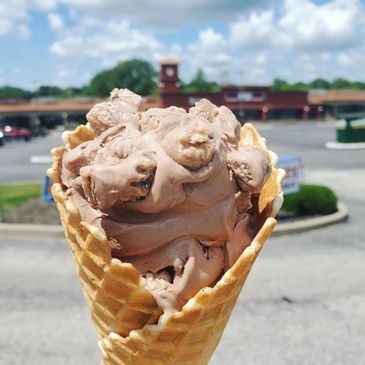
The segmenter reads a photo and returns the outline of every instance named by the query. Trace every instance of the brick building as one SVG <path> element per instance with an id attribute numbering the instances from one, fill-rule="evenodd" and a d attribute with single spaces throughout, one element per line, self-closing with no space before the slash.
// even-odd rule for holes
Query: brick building
<path id="1" fill-rule="evenodd" d="M 313 104 L 309 102 L 308 96 L 308 92 L 285 92 L 271 91 L 268 86 L 223 86 L 219 92 L 208 92 L 190 93 L 182 92 L 180 88 L 178 68 L 178 62 L 173 60 L 167 60 L 161 63 L 160 74 L 160 88 L 161 106 L 166 107 L 174 105 L 188 109 L 196 103 L 200 98 L 206 98 L 215 104 L 220 105 L 224 105 L 231 109 L 239 120 L 259 120 L 296 119 L 321 119 L 323 116 L 323 108 L 321 104 Z"/>

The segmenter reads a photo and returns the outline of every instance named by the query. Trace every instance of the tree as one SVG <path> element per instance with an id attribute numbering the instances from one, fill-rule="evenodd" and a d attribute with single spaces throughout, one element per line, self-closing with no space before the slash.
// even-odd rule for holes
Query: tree
<path id="1" fill-rule="evenodd" d="M 134 59 L 120 63 L 112 69 L 103 71 L 95 75 L 88 86 L 83 90 L 83 94 L 87 95 L 104 97 L 109 95 L 114 88 L 127 88 L 136 93 L 142 95 L 148 95 L 153 93 L 157 86 L 156 79 L 157 73 L 149 62 L 141 60 Z"/>
<path id="2" fill-rule="evenodd" d="M 352 83 L 349 81 L 342 78 L 336 78 L 331 84 L 330 88 L 333 89 L 351 89 L 352 87 Z"/>
<path id="3" fill-rule="evenodd" d="M 63 97 L 67 96 L 65 90 L 61 89 L 60 87 L 54 86 L 42 85 L 44 86 L 40 86 L 34 93 L 34 96 L 37 97 Z"/>
<path id="4" fill-rule="evenodd" d="M 0 87 L 0 99 L 29 99 L 32 97 L 32 93 L 30 91 L 24 90 L 23 89 L 9 86 L 3 86 L 5 87 Z"/>
<path id="5" fill-rule="evenodd" d="M 309 88 L 308 84 L 306 84 L 302 82 L 297 82 L 289 86 L 289 91 L 307 91 Z"/>
<path id="6" fill-rule="evenodd" d="M 319 78 L 318 78 L 314 80 L 309 84 L 310 88 L 315 89 L 328 89 L 330 87 L 330 83 L 326 80 Z"/>
<path id="7" fill-rule="evenodd" d="M 199 68 L 195 76 L 190 82 L 189 84 L 183 85 L 182 90 L 185 92 L 216 92 L 220 90 L 220 89 L 219 85 L 215 82 L 211 81 L 208 81 L 205 76 L 203 71 Z"/>
<path id="8" fill-rule="evenodd" d="M 320 78 L 318 78 L 308 83 L 299 82 L 291 84 L 284 80 L 280 79 L 274 79 L 271 89 L 275 91 L 304 91 L 312 89 L 318 89 L 333 90 L 344 89 L 361 90 L 365 90 L 365 83 L 356 81 L 357 82 L 350 81 L 342 78 L 338 78 L 331 82 Z"/>
<path id="9" fill-rule="evenodd" d="M 290 86 L 287 81 L 283 80 L 284 79 L 275 78 L 272 83 L 271 88 L 274 91 L 288 91 Z"/>

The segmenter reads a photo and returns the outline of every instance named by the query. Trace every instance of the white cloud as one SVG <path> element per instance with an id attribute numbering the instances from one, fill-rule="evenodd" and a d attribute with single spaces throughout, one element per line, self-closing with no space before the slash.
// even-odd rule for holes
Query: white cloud
<path id="1" fill-rule="evenodd" d="M 365 52 L 363 48 L 358 49 L 353 49 L 349 51 L 345 52 L 339 52 L 339 53 L 336 59 L 337 63 L 336 65 L 339 70 L 344 74 L 350 75 L 350 78 L 354 80 L 365 80 L 365 71 L 364 67 L 365 63 Z"/>
<path id="2" fill-rule="evenodd" d="M 257 79 L 264 80 L 265 76 L 278 77 L 284 77 L 291 81 L 308 81 L 317 77 L 322 77 L 330 79 L 341 76 L 354 79 L 364 77 L 365 71 L 362 67 L 365 63 L 365 12 L 364 5 L 358 0 L 327 0 L 320 3 L 309 0 L 282 0 L 281 7 L 273 8 L 268 11 L 257 11 L 230 24 L 229 41 L 234 55 L 241 54 L 242 67 L 245 71 L 245 81 Z M 266 69 L 266 73 L 261 72 Z"/>
<path id="3" fill-rule="evenodd" d="M 25 1 L 27 4 L 29 9 L 41 11 L 45 12 L 49 11 L 53 9 L 57 6 L 58 0 L 25 0 Z"/>
<path id="4" fill-rule="evenodd" d="M 279 30 L 278 39 L 280 43 L 289 48 L 304 51 L 315 51 L 334 50 L 344 48 L 348 48 L 357 44 L 364 35 L 363 30 L 364 23 L 363 19 L 364 13 L 361 4 L 359 0 L 334 0 L 318 5 L 309 0 L 284 0 L 284 14 L 279 20 L 278 24 Z"/>
<path id="5" fill-rule="evenodd" d="M 207 75 L 208 77 L 216 79 L 223 76 L 219 75 L 226 72 L 229 67 L 233 67 L 234 60 L 230 55 L 228 49 L 228 44 L 222 34 L 216 32 L 211 28 L 209 28 L 200 32 L 198 36 L 198 40 L 188 46 L 184 61 L 189 63 L 195 71 L 199 68 L 203 70 Z"/>
<path id="6" fill-rule="evenodd" d="M 202 21 L 217 20 L 221 21 L 234 20 L 237 14 L 245 12 L 255 8 L 265 7 L 270 2 L 267 0 L 243 1 L 231 0 L 188 0 L 182 1 L 160 0 L 151 1 L 141 0 L 58 0 L 59 2 L 79 11 L 90 14 L 99 14 L 111 16 L 122 16 L 133 23 L 142 23 L 145 25 L 157 28 L 176 28 L 176 26 L 181 26 L 194 23 L 199 23 Z"/>
<path id="7" fill-rule="evenodd" d="M 71 76 L 75 75 L 76 71 L 77 70 L 71 69 L 60 69 L 62 70 L 58 70 L 57 74 L 57 78 L 58 77 L 63 79 L 64 78 L 69 78 Z"/>
<path id="8" fill-rule="evenodd" d="M 209 28 L 199 33 L 199 39 L 201 46 L 205 48 L 206 49 L 214 49 L 217 47 L 223 47 L 226 43 L 222 35 L 216 32 L 211 28 Z"/>
<path id="9" fill-rule="evenodd" d="M 340 53 L 337 58 L 338 62 L 341 66 L 349 67 L 352 66 L 353 62 L 353 58 L 347 53 Z"/>
<path id="10" fill-rule="evenodd" d="M 232 45 L 240 49 L 249 50 L 253 50 L 262 49 L 268 47 L 272 41 L 272 37 L 275 31 L 273 20 L 273 10 L 263 12 L 259 13 L 253 12 L 248 19 L 243 18 L 231 24 L 229 38 Z"/>
<path id="11" fill-rule="evenodd" d="M 266 52 L 262 52 L 257 54 L 255 60 L 257 64 L 261 65 L 265 65 L 268 61 L 268 53 Z"/>
<path id="12" fill-rule="evenodd" d="M 139 58 L 151 60 L 156 60 L 157 54 L 162 49 L 162 45 L 152 33 L 144 32 L 132 27 L 127 21 L 112 20 L 107 22 L 102 22 L 95 18 L 88 17 L 80 20 L 78 27 L 71 29 L 67 29 L 62 33 L 62 37 L 51 45 L 50 52 L 56 56 L 65 57 L 72 57 L 79 60 L 92 58 L 100 60 L 104 66 L 110 67 L 120 61 L 132 58 Z"/>
<path id="13" fill-rule="evenodd" d="M 121 17 L 131 23 L 136 24 L 136 23 L 155 28 L 167 28 L 176 29 L 176 27 L 194 23 L 200 23 L 204 18 L 204 21 L 215 19 L 219 21 L 233 19 L 238 12 L 243 12 L 250 8 L 264 5 L 268 0 L 257 0 L 254 5 L 247 1 L 238 2 L 234 0 L 228 0 L 224 2 L 217 0 L 187 0 L 183 2 L 173 2 L 169 0 L 159 0 L 153 1 L 137 0 L 133 1 L 127 0 L 19 0 L 2 0 L 0 3 L 0 37 L 11 34 L 19 34 L 19 26 L 26 26 L 30 21 L 30 14 L 32 11 L 45 12 L 49 12 L 55 9 L 59 5 L 67 6 L 70 14 L 74 14 L 81 13 L 83 17 L 89 15 L 94 16 Z M 20 34 L 24 37 L 24 31 Z"/>
<path id="14" fill-rule="evenodd" d="M 276 17 L 273 9 L 260 12 L 255 11 L 248 16 L 243 17 L 231 24 L 229 37 L 231 44 L 235 47 L 246 51 L 263 49 L 272 46 L 304 52 L 321 51 L 330 51 L 343 48 L 348 48 L 359 44 L 364 37 L 365 22 L 364 20 L 365 12 L 360 0 L 331 0 L 318 5 L 311 0 L 283 0 L 282 12 L 277 12 Z"/>
<path id="15" fill-rule="evenodd" d="M 93 75 L 88 72 L 80 70 L 76 68 L 72 68 L 70 64 L 64 68 L 57 68 L 54 73 L 54 77 L 50 79 L 47 83 L 51 85 L 56 85 L 60 87 L 79 87 L 88 83 Z"/>
<path id="16" fill-rule="evenodd" d="M 70 69 L 64 68 L 66 69 L 60 69 L 56 71 L 56 76 L 54 80 L 53 79 L 53 84 L 65 87 L 74 84 L 76 80 L 81 81 L 79 80 L 80 76 L 77 70 L 68 68 Z"/>
<path id="17" fill-rule="evenodd" d="M 55 13 L 49 13 L 48 16 L 49 27 L 53 30 L 59 30 L 63 28 L 63 20 L 61 16 L 59 14 Z"/>
<path id="18" fill-rule="evenodd" d="M 22 39 L 26 39 L 30 37 L 31 33 L 29 29 L 30 18 L 29 11 L 47 11 L 53 9 L 56 5 L 58 0 L 6 0 L 4 1 L 0 1 L 0 37 L 2 37 L 14 34 L 18 36 Z"/>
<path id="19" fill-rule="evenodd" d="M 190 70 L 189 77 L 199 68 L 203 68 L 208 76 L 218 78 L 217 71 L 221 72 L 232 66 L 232 59 L 227 49 L 228 44 L 223 35 L 209 28 L 200 32 L 197 41 L 185 47 L 175 43 L 169 47 L 157 40 L 153 33 L 145 31 L 143 32 L 133 26 L 127 21 L 120 21 L 112 20 L 104 23 L 95 17 L 79 17 L 79 25 L 72 29 L 64 29 L 59 35 L 59 39 L 51 45 L 50 51 L 53 55 L 63 58 L 72 58 L 81 62 L 87 59 L 96 59 L 100 61 L 103 67 L 112 67 L 119 62 L 132 58 L 138 58 L 145 59 L 157 65 L 158 61 L 168 57 L 179 59 L 185 66 L 189 65 Z"/>
<path id="20" fill-rule="evenodd" d="M 29 18 L 28 17 L 26 8 L 25 4 L 25 0 L 13 0 L 15 1 L 0 2 L 0 37 L 8 35 L 14 33 L 20 35 L 24 34 L 24 28 L 20 28 L 22 25 L 27 23 Z"/>

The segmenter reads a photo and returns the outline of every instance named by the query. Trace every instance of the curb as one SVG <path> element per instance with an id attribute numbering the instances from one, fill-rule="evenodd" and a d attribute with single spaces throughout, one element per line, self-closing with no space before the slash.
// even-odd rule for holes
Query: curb
<path id="1" fill-rule="evenodd" d="M 277 225 L 273 232 L 271 236 L 274 237 L 285 235 L 294 234 L 308 231 L 321 228 L 343 222 L 348 219 L 348 210 L 346 206 L 342 203 L 338 201 L 337 207 L 338 211 L 332 214 L 324 216 L 312 218 L 294 222 L 285 223 L 281 223 Z"/>
<path id="2" fill-rule="evenodd" d="M 4 223 L 0 223 L 0 236 L 2 237 L 6 236 L 23 237 L 51 238 L 65 238 L 63 229 L 61 225 L 52 225 L 30 224 L 24 224 Z"/>
<path id="3" fill-rule="evenodd" d="M 365 149 L 365 142 L 348 143 L 332 142 L 327 142 L 325 145 L 327 149 L 347 150 L 361 149 Z"/>
<path id="4" fill-rule="evenodd" d="M 348 220 L 348 212 L 347 208 L 343 203 L 339 202 L 338 205 L 338 211 L 332 214 L 320 217 L 312 218 L 294 222 L 286 223 L 279 223 L 274 230 L 271 236 L 274 237 L 304 232 L 324 227 L 342 222 Z M 0 236 L 5 237 L 9 236 L 14 237 L 25 237 L 48 238 L 65 238 L 64 232 L 61 225 L 51 225 L 29 224 L 22 224 L 0 223 Z"/>

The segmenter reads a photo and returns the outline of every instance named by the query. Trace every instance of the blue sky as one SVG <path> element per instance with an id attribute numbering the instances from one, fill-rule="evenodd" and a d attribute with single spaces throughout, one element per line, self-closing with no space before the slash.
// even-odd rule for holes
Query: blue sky
<path id="1" fill-rule="evenodd" d="M 268 84 L 277 76 L 292 81 L 309 81 L 319 76 L 330 80 L 339 77 L 365 82 L 365 0 L 280 0 L 276 1 L 258 0 L 188 0 L 177 2 L 169 0 L 0 0 L 0 85 L 10 85 L 33 89 L 41 85 L 80 86 L 88 82 L 97 71 L 112 67 L 121 61 L 135 57 L 148 60 L 157 68 L 160 60 L 167 58 L 177 58 L 181 63 L 181 76 L 186 82 L 193 76 L 198 68 L 202 68 L 211 80 L 251 84 Z"/>

